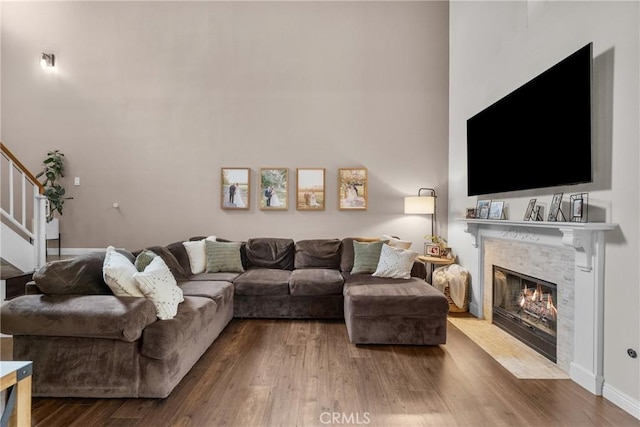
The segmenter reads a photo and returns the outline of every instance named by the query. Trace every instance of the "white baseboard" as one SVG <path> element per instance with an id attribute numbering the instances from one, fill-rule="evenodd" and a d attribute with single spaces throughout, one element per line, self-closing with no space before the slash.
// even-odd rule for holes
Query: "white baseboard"
<path id="1" fill-rule="evenodd" d="M 636 418 L 640 420 L 640 402 L 623 393 L 615 388 L 609 385 L 605 382 L 602 393 L 603 397 L 610 401 L 614 404 L 627 412 Z"/>

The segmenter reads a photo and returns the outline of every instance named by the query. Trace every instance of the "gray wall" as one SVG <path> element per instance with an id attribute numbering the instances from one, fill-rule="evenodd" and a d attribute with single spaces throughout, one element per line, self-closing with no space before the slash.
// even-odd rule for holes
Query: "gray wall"
<path id="1" fill-rule="evenodd" d="M 593 42 L 594 64 L 594 118 L 595 178 L 592 184 L 491 195 L 482 198 L 507 201 L 510 219 L 521 220 L 530 197 L 549 203 L 554 192 L 589 193 L 589 218 L 620 224 L 618 231 L 606 233 L 604 352 L 604 396 L 640 418 L 640 360 L 627 357 L 627 348 L 640 348 L 640 273 L 638 263 L 640 256 L 640 223 L 638 219 L 640 192 L 639 158 L 640 74 L 640 3 L 604 1 L 572 2 L 555 1 L 551 2 L 531 1 L 526 2 L 452 2 L 450 13 L 450 87 L 449 238 L 459 257 L 459 262 L 473 272 L 477 271 L 477 259 L 473 259 L 470 235 L 463 232 L 463 223 L 454 219 L 464 217 L 465 207 L 474 207 L 478 198 L 466 196 L 466 120 L 475 114 L 589 42 Z M 573 160 L 569 158 L 556 158 L 550 153 L 548 165 L 529 165 L 523 149 L 522 173 L 543 173 L 546 168 L 563 167 Z"/>
<path id="2" fill-rule="evenodd" d="M 68 251 L 112 245 L 134 249 L 147 245 L 167 243 L 200 234 L 213 234 L 231 239 L 265 236 L 308 238 L 393 234 L 412 240 L 419 251 L 430 224 L 430 217 L 402 215 L 404 195 L 414 195 L 420 187 L 435 187 L 440 197 L 439 218 L 446 218 L 448 151 L 448 4 L 444 2 L 5 2 L 2 6 L 2 141 L 27 165 L 36 171 L 48 150 L 59 148 L 67 155 L 66 187 L 75 200 L 67 201 L 61 224 L 63 246 Z M 288 167 L 294 185 L 296 167 L 326 167 L 326 210 L 322 212 L 296 211 L 294 192 L 290 191 L 288 212 L 267 212 L 257 209 L 258 174 L 261 167 Z M 253 191 L 250 211 L 229 211 L 220 209 L 220 167 L 251 167 Z M 367 167 L 369 176 L 369 209 L 365 211 L 338 211 L 337 174 L 340 167 Z M 40 52 L 56 54 L 56 72 L 48 73 L 38 67 Z M 81 186 L 73 186 L 74 176 L 80 177 Z M 444 220 L 439 232 L 446 235 Z"/>

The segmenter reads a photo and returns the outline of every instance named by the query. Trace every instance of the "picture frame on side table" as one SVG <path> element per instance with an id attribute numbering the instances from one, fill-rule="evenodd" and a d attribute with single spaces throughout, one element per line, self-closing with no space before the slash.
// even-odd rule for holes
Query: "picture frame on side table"
<path id="1" fill-rule="evenodd" d="M 296 193 L 296 206 L 297 210 L 310 210 L 321 211 L 325 210 L 325 168 L 297 168 Z"/>
<path id="2" fill-rule="evenodd" d="M 260 173 L 260 183 L 259 208 L 262 210 L 288 210 L 288 190 L 289 186 L 288 173 L 288 168 L 261 168 Z"/>
<path id="3" fill-rule="evenodd" d="M 340 168 L 338 175 L 338 180 L 339 210 L 366 210 L 368 197 L 367 188 L 367 168 Z"/>
<path id="4" fill-rule="evenodd" d="M 528 221 L 532 219 L 531 216 L 532 218 L 533 211 L 536 204 L 537 199 L 533 198 L 535 199 L 530 199 L 526 210 L 523 219 L 524 221 Z"/>
<path id="5" fill-rule="evenodd" d="M 496 220 L 500 220 L 504 219 L 504 201 L 491 201 L 489 209 L 489 214 L 488 219 Z"/>
<path id="6" fill-rule="evenodd" d="M 577 194 L 570 195 L 571 222 L 588 222 L 588 193 L 581 193 Z"/>
<path id="7" fill-rule="evenodd" d="M 476 210 L 476 214 L 478 219 L 488 219 L 489 215 L 489 207 L 490 209 L 491 200 L 478 200 Z"/>
<path id="8" fill-rule="evenodd" d="M 221 170 L 221 208 L 232 210 L 248 210 L 250 206 L 251 195 L 250 190 L 250 168 L 227 168 L 223 167 Z"/>
<path id="9" fill-rule="evenodd" d="M 439 245 L 435 244 L 425 244 L 425 255 L 439 257 L 441 252 L 441 249 Z"/>
<path id="10" fill-rule="evenodd" d="M 561 210 L 561 204 L 563 193 L 555 193 L 553 196 L 552 201 L 550 206 L 547 220 L 551 222 L 558 222 L 558 216 L 561 215 L 564 220 L 564 215 Z"/>

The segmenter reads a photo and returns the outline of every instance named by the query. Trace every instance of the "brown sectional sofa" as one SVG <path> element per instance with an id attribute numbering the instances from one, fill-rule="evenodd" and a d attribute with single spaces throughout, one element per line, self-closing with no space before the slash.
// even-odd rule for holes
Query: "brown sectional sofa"
<path id="1" fill-rule="evenodd" d="M 446 319 L 449 305 L 445 296 L 424 281 L 426 273 L 424 264 L 415 262 L 410 280 L 374 277 L 369 274 L 350 274 L 354 263 L 353 238 L 297 241 L 277 238 L 255 238 L 243 243 L 240 250 L 244 272 L 192 273 L 187 253 L 181 242 L 148 248 L 163 258 L 176 279 L 185 297 L 173 319 L 158 321 L 153 304 L 145 298 L 115 297 L 103 280 L 101 271 L 104 254 L 98 252 L 48 264 L 35 274 L 27 295 L 5 302 L 0 309 L 0 331 L 14 336 L 14 360 L 30 360 L 34 361 L 33 390 L 34 396 L 79 397 L 135 397 L 164 398 L 170 393 L 233 318 L 344 318 L 350 340 L 357 344 L 392 344 L 437 345 L 446 343 Z M 122 251 L 133 261 L 137 253 Z"/>

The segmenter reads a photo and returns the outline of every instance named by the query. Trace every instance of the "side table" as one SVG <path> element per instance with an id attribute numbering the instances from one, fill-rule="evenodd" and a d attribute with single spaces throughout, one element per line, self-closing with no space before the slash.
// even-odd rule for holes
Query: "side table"
<path id="1" fill-rule="evenodd" d="M 0 420 L 1 427 L 10 426 L 31 426 L 32 362 L 30 361 L 2 361 L 0 364 L 0 391 L 8 390 L 8 399 Z"/>
<path id="2" fill-rule="evenodd" d="M 427 263 L 430 267 L 428 270 L 428 276 L 427 278 L 429 283 L 431 283 L 432 276 L 435 264 L 440 266 L 453 264 L 455 261 L 455 257 L 450 258 L 444 257 L 429 256 L 425 255 L 426 256 L 418 256 L 418 259 L 423 262 Z"/>

